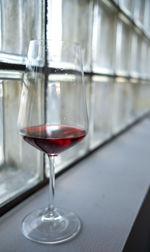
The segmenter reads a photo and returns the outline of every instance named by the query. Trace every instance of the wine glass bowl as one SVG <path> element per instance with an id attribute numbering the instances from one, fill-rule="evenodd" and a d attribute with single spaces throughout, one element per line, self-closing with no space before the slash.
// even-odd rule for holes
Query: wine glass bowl
<path id="1" fill-rule="evenodd" d="M 26 142 L 48 155 L 49 159 L 50 167 L 49 198 L 49 203 L 47 208 L 34 210 L 31 214 L 27 215 L 23 221 L 22 226 L 23 233 L 28 239 L 43 243 L 54 244 L 64 242 L 70 240 L 78 234 L 81 226 L 79 218 L 73 212 L 69 212 L 63 209 L 54 207 L 55 178 L 54 171 L 54 160 L 56 156 L 77 144 L 86 136 L 88 129 L 88 122 L 83 71 L 81 49 L 78 44 L 63 41 L 41 40 L 35 40 L 30 42 L 29 47 L 25 73 L 23 83 L 18 120 L 19 133 Z"/>

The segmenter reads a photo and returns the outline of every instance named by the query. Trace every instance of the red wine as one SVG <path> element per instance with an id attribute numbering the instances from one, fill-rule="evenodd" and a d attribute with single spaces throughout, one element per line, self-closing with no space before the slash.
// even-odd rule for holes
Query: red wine
<path id="1" fill-rule="evenodd" d="M 40 125 L 38 126 L 34 126 L 25 128 L 20 132 L 23 136 L 24 140 L 33 146 L 49 155 L 56 155 L 62 152 L 71 147 L 82 140 L 85 136 L 86 135 L 86 131 L 80 128 L 70 127 L 72 126 L 58 125 Z"/>

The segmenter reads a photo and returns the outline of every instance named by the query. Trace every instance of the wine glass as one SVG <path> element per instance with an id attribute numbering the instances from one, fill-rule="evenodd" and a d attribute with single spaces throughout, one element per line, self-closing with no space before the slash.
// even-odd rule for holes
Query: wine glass
<path id="1" fill-rule="evenodd" d="M 55 156 L 77 144 L 86 136 L 88 129 L 88 121 L 85 95 L 85 91 L 81 52 L 81 48 L 78 44 L 64 41 L 42 40 L 34 40 L 30 41 L 26 65 L 26 69 L 23 80 L 23 86 L 21 96 L 18 120 L 19 133 L 25 141 L 41 151 L 47 154 L 49 161 L 50 172 L 49 187 L 49 202 L 48 207 L 41 209 L 36 209 L 24 218 L 22 225 L 22 231 L 25 237 L 33 241 L 42 243 L 55 244 L 67 241 L 73 238 L 79 233 L 81 225 L 80 220 L 74 213 L 54 206 L 55 177 L 54 168 L 54 162 Z"/>

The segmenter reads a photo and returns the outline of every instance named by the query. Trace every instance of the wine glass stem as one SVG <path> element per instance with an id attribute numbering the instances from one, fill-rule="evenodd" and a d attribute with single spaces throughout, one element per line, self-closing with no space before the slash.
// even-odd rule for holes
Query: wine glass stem
<path id="1" fill-rule="evenodd" d="M 54 208 L 54 203 L 55 187 L 55 175 L 54 162 L 55 156 L 48 156 L 49 160 L 50 175 L 49 180 L 49 208 L 50 212 L 53 212 Z"/>

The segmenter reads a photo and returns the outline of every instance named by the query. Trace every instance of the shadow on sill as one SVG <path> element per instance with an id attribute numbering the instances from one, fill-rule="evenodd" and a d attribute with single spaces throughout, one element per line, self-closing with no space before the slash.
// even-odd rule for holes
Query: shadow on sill
<path id="1" fill-rule="evenodd" d="M 138 215 L 133 226 L 128 238 L 124 247 L 123 252 L 133 252 L 131 251 L 138 252 L 150 252 L 150 187 L 145 198 Z"/>

